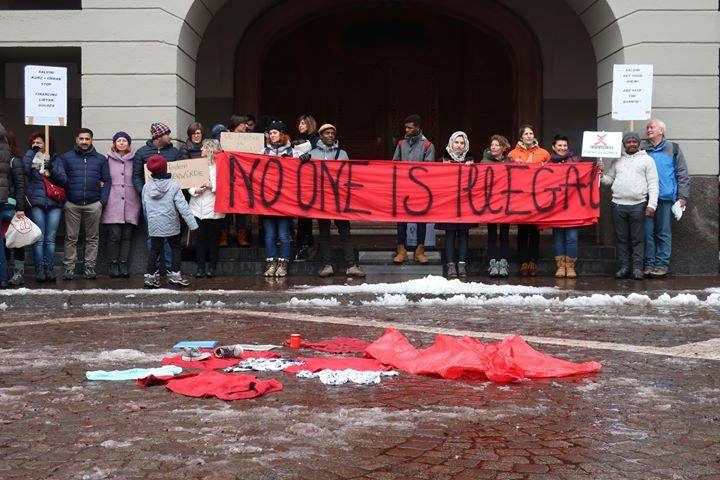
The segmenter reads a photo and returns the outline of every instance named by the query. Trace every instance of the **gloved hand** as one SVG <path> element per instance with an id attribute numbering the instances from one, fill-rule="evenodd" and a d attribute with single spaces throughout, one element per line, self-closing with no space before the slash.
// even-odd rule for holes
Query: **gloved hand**
<path id="1" fill-rule="evenodd" d="M 311 157 L 310 153 L 305 153 L 299 156 L 301 163 L 305 163 L 311 159 Z"/>

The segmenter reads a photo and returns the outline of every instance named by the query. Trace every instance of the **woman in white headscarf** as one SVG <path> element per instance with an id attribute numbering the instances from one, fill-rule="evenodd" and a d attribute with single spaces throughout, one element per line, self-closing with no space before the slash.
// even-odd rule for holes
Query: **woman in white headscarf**
<path id="1" fill-rule="evenodd" d="M 466 264 L 466 259 L 468 247 L 469 230 L 478 224 L 466 223 L 438 223 L 435 228 L 445 230 L 445 248 L 447 272 L 447 278 L 463 278 L 467 276 Z M 461 131 L 457 131 L 452 134 L 444 151 L 440 161 L 448 163 L 474 163 L 474 157 L 469 153 L 470 146 L 467 134 Z"/>

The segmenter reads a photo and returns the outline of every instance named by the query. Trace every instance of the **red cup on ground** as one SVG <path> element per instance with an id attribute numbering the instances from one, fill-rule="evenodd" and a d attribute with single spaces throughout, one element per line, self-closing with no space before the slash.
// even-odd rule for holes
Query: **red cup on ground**
<path id="1" fill-rule="evenodd" d="M 299 334 L 291 334 L 289 342 L 289 347 L 295 349 L 299 349 L 301 346 L 301 335 Z"/>

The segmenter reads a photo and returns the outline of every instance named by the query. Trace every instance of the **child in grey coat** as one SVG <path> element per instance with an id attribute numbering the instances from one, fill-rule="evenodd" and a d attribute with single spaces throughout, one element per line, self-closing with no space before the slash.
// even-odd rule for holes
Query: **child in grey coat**
<path id="1" fill-rule="evenodd" d="M 167 161 L 160 155 L 153 155 L 148 159 L 147 167 L 151 174 L 151 180 L 145 183 L 142 192 L 142 202 L 148 226 L 148 233 L 151 243 L 151 247 L 144 282 L 145 288 L 160 288 L 159 273 L 156 269 L 159 257 L 163 250 L 163 244 L 166 239 L 170 245 L 172 262 L 171 271 L 167 273 L 168 282 L 173 285 L 182 286 L 187 286 L 191 283 L 181 275 L 181 262 L 180 215 L 184 219 L 190 230 L 196 230 L 198 226 L 181 191 L 180 185 L 171 179 L 171 174 L 167 173 Z M 159 262 L 160 268 L 164 270 L 164 262 Z"/>

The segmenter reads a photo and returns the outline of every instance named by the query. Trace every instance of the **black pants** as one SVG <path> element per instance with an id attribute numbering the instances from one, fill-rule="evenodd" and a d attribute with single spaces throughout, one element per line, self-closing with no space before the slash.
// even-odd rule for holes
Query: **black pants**
<path id="1" fill-rule="evenodd" d="M 620 268 L 630 268 L 642 270 L 644 259 L 645 233 L 645 220 L 646 202 L 633 205 L 620 205 L 613 203 L 611 204 L 616 241 L 617 257 Z"/>
<path id="2" fill-rule="evenodd" d="M 169 244 L 171 251 L 171 271 L 178 272 L 181 270 L 181 235 L 179 234 L 169 237 L 150 237 L 150 241 L 151 245 L 150 249 L 150 253 L 148 257 L 147 268 L 146 272 L 150 274 L 155 273 L 159 259 L 163 251 L 165 240 Z M 161 272 L 163 272 L 165 268 L 165 262 L 159 262 Z"/>
<path id="3" fill-rule="evenodd" d="M 10 261 L 11 257 L 16 261 L 20 261 L 25 262 L 25 248 L 23 247 L 21 248 L 10 249 L 6 248 L 5 251 L 5 256 L 7 261 Z"/>
<path id="4" fill-rule="evenodd" d="M 355 253 L 350 234 L 350 222 L 347 220 L 334 220 L 335 226 L 337 227 L 343 250 L 345 262 L 350 266 L 355 264 Z M 319 251 L 322 262 L 326 264 L 330 264 L 330 229 L 332 220 L 326 219 L 318 219 L 319 233 Z"/>
<path id="5" fill-rule="evenodd" d="M 200 219 L 196 217 L 198 225 L 198 230 L 194 233 L 196 234 L 195 243 L 196 263 L 199 268 L 205 268 L 206 262 L 211 268 L 215 269 L 217 264 L 219 251 L 219 233 L 225 224 L 225 219 Z"/>
<path id="6" fill-rule="evenodd" d="M 517 245 L 519 260 L 522 263 L 533 261 L 537 262 L 539 255 L 539 247 L 540 233 L 538 227 L 535 225 L 527 225 L 523 224 L 518 226 L 517 237 Z"/>
<path id="7" fill-rule="evenodd" d="M 487 224 L 487 243 L 488 259 L 509 259 L 510 254 L 509 241 L 509 224 Z M 499 237 L 500 245 L 498 249 L 497 238 L 498 228 L 499 230 Z"/>
<path id="8" fill-rule="evenodd" d="M 313 219 L 311 218 L 298 217 L 297 221 L 296 244 L 296 250 L 300 251 L 301 247 L 310 246 L 314 244 L 312 225 Z"/>
<path id="9" fill-rule="evenodd" d="M 445 253 L 447 263 L 454 263 L 455 261 L 456 241 L 457 243 L 457 262 L 465 262 L 467 254 L 469 233 L 469 229 L 453 229 L 445 231 Z"/>
<path id="10" fill-rule="evenodd" d="M 116 262 L 127 263 L 130 251 L 132 238 L 135 229 L 135 225 L 126 223 L 124 224 L 108 224 L 110 239 L 108 245 L 108 250 L 109 260 L 112 262 Z"/>

